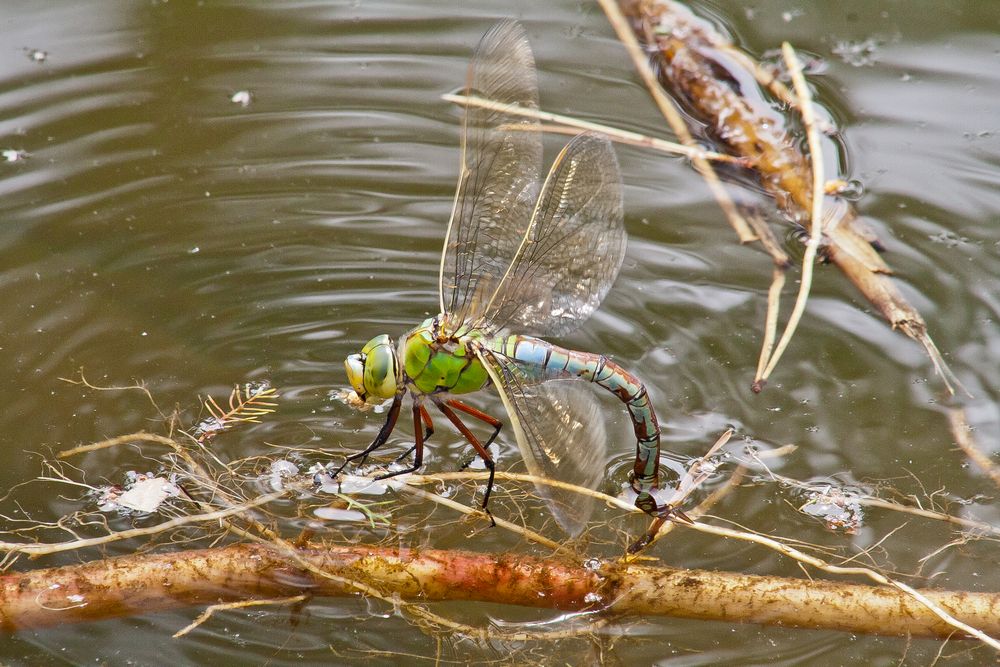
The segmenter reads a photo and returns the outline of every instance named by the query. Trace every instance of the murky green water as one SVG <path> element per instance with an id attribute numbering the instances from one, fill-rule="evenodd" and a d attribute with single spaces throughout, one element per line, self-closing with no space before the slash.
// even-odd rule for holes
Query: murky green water
<path id="1" fill-rule="evenodd" d="M 437 260 L 456 175 L 459 113 L 438 97 L 460 86 L 471 49 L 494 20 L 512 14 L 525 22 L 537 54 L 543 107 L 662 136 L 664 127 L 598 8 L 590 3 L 292 2 L 6 3 L 0 28 L 0 149 L 12 151 L 0 165 L 0 372 L 5 380 L 0 432 L 6 457 L 0 480 L 5 489 L 38 475 L 43 453 L 139 429 L 158 430 L 157 414 L 139 392 L 98 393 L 65 383 L 81 369 L 97 385 L 145 382 L 165 412 L 178 405 L 195 415 L 200 395 L 224 396 L 235 382 L 266 379 L 281 390 L 281 410 L 264 424 L 219 438 L 214 449 L 222 459 L 271 452 L 269 444 L 331 448 L 338 454 L 364 447 L 380 426 L 379 415 L 356 413 L 328 396 L 345 385 L 341 360 L 377 332 L 402 333 L 436 309 Z M 860 482 L 887 480 L 902 494 L 933 494 L 951 512 L 1000 524 L 995 487 L 952 446 L 941 387 L 920 347 L 889 329 L 834 268 L 821 268 L 798 336 L 764 395 L 750 394 L 771 267 L 759 249 L 739 246 L 701 180 L 682 160 L 620 146 L 630 246 L 622 274 L 599 313 L 565 345 L 610 354 L 650 383 L 668 449 L 688 457 L 702 452 L 729 423 L 763 448 L 794 442 L 799 450 L 775 467 L 789 477 Z M 848 176 L 865 184 L 859 207 L 882 237 L 902 289 L 928 320 L 931 333 L 975 398 L 962 400 L 981 446 L 996 459 L 998 448 L 1000 209 L 1000 3 L 862 2 L 696 3 L 757 55 L 788 41 L 822 60 L 813 79 L 821 101 L 844 126 Z M 585 639 L 549 644 L 479 643 L 431 637 L 382 606 L 355 600 L 320 600 L 295 627 L 282 610 L 224 613 L 184 640 L 169 637 L 195 615 L 194 610 L 25 633 L 1 640 L 0 661 L 9 664 L 297 664 L 394 661 L 385 650 L 451 661 L 582 662 L 598 654 Z M 602 653 L 612 664 L 817 664 L 927 662 L 939 651 L 939 643 L 673 620 L 624 621 Z M 764 480 L 729 497 L 714 513 L 758 530 L 860 552 L 904 522 L 899 516 L 871 511 L 857 536 L 834 535 L 793 510 L 801 499 Z M 670 565 L 798 576 L 799 566 L 763 549 L 679 531 L 651 553 Z M 996 550 L 981 543 L 938 553 L 920 571 L 943 588 L 995 590 Z M 479 533 L 439 511 L 438 529 L 405 533 L 400 544 L 503 550 L 529 549 L 498 529 Z M 943 526 L 912 520 L 884 543 L 894 567 L 906 573 L 951 537 Z M 156 466 L 133 449 L 81 457 L 89 483 Z M 491 606 L 447 605 L 436 610 L 470 623 L 547 621 L 553 615 Z M 75 489 L 40 485 L 23 512 L 46 521 L 77 507 Z M 615 434 L 608 479 L 622 482 L 633 446 L 619 406 L 606 404 Z M 466 456 L 456 437 L 446 433 L 429 448 L 428 470 L 454 470 Z M 989 659 L 954 642 L 943 650 L 957 662 Z M 510 437 L 501 444 L 501 468 L 518 466 Z M 405 426 L 392 438 L 392 452 L 403 452 L 411 435 Z M 244 89 L 253 96 L 245 108 L 230 98 Z M 499 401 L 485 396 L 479 404 L 499 413 Z M 613 556 L 616 547 L 595 547 L 594 555 Z"/>

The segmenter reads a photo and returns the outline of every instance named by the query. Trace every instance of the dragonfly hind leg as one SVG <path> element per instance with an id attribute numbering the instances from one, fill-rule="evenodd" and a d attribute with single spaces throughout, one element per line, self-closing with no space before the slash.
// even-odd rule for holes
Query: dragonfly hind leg
<path id="1" fill-rule="evenodd" d="M 482 421 L 493 427 L 493 432 L 482 447 L 488 451 L 490 447 L 502 429 L 503 423 L 502 421 L 478 409 L 454 399 L 445 401 L 448 406 L 461 411 Z M 464 470 L 469 467 L 475 459 L 475 455 L 468 460 L 461 464 L 459 469 Z"/>
<path id="2" fill-rule="evenodd" d="M 494 430 L 484 445 L 487 450 L 492 444 L 501 431 L 503 425 L 502 421 L 472 406 L 466 404 L 454 399 L 451 399 L 444 402 L 449 406 L 472 416 L 492 426 Z"/>
<path id="3" fill-rule="evenodd" d="M 487 507 L 490 495 L 494 485 L 495 469 L 495 463 L 487 449 L 499 433 L 502 423 L 497 419 L 461 402 L 453 400 L 445 401 L 438 399 L 434 401 L 438 408 L 452 423 L 473 447 L 486 466 L 489 471 L 489 475 L 485 492 L 481 507 L 485 513 L 489 516 L 491 523 L 496 524 Z M 452 408 L 459 410 L 493 425 L 495 431 L 484 446 L 462 421 Z"/>

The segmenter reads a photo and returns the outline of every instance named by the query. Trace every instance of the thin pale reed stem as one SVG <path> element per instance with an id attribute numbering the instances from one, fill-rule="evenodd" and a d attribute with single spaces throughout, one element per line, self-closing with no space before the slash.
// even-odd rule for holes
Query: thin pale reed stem
<path id="1" fill-rule="evenodd" d="M 785 329 L 757 383 L 765 382 L 777 364 L 794 334 L 805 308 L 811 288 L 814 264 L 822 234 L 822 223 L 823 203 L 825 192 L 822 153 L 812 107 L 812 99 L 803 75 L 800 62 L 790 44 L 786 42 L 782 44 L 782 53 L 790 72 L 799 102 L 799 109 L 806 131 L 809 146 L 812 177 L 812 192 L 810 236 L 807 243 L 803 259 L 803 267 L 799 292 Z"/>

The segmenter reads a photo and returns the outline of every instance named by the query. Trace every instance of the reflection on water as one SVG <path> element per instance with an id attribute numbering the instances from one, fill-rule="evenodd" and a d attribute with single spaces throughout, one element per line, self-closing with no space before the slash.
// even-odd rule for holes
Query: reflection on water
<path id="1" fill-rule="evenodd" d="M 260 427 L 218 438 L 213 451 L 223 459 L 268 451 L 263 442 L 349 452 L 366 445 L 381 423 L 378 415 L 354 413 L 328 395 L 345 384 L 340 361 L 377 331 L 404 332 L 436 309 L 437 258 L 457 169 L 458 112 L 438 98 L 460 86 L 472 46 L 501 13 L 493 3 L 270 3 L 260 6 L 19 2 L 6 6 L 0 67 L 0 289 L 0 366 L 5 382 L 3 485 L 8 488 L 39 473 L 39 454 L 116 434 L 159 427 L 144 395 L 95 393 L 61 381 L 82 369 L 98 385 L 145 381 L 162 407 L 178 404 L 197 417 L 198 395 L 226 395 L 233 382 L 268 380 L 282 393 L 280 413 Z M 940 387 L 922 350 L 884 324 L 832 268 L 819 269 L 801 332 L 763 396 L 749 394 L 771 265 L 762 252 L 738 245 L 699 179 L 682 161 L 621 147 L 630 249 L 620 278 L 599 313 L 567 344 L 608 354 L 643 373 L 665 425 L 664 446 L 686 457 L 699 453 L 730 423 L 764 446 L 794 443 L 801 447 L 780 472 L 802 480 L 841 474 L 844 482 L 889 478 L 904 492 L 923 493 L 916 479 L 959 500 L 996 492 L 951 446 Z M 915 1 L 903 3 L 811 3 L 798 10 L 701 8 L 758 55 L 788 39 L 824 63 L 814 80 L 819 98 L 844 125 L 849 175 L 865 185 L 859 207 L 885 241 L 898 283 L 927 320 L 933 337 L 976 398 L 963 402 L 981 444 L 998 442 L 1000 232 L 993 223 L 1000 201 L 995 175 L 1000 164 L 1000 57 L 987 27 L 1000 21 L 1000 6 L 951 2 L 946 9 Z M 181 641 L 168 639 L 194 615 L 188 611 L 8 637 L 0 655 L 32 664 L 81 663 L 112 656 L 145 664 L 266 661 L 277 664 L 356 659 L 392 663 L 378 650 L 433 655 L 437 644 L 385 608 L 357 600 L 322 600 L 297 627 L 280 611 L 228 614 Z M 527 25 L 540 63 L 542 107 L 663 135 L 662 124 L 598 10 L 592 5 L 563 2 L 504 7 Z M 905 650 L 903 641 L 853 638 L 751 627 L 726 628 L 726 640 L 699 622 L 664 621 L 644 626 L 645 636 L 615 642 L 616 658 L 641 665 L 679 653 L 704 652 L 703 662 L 896 660 Z M 898 520 L 874 515 L 850 542 L 793 512 L 772 484 L 744 490 L 715 510 L 754 528 L 858 550 L 879 541 Z M 797 575 L 797 567 L 764 551 L 686 535 L 654 553 L 672 564 Z M 923 569 L 939 587 L 977 588 L 976 560 L 944 554 Z M 466 526 L 450 524 L 433 536 L 414 534 L 414 544 L 512 549 L 509 536 L 487 530 L 470 546 Z M 149 466 L 132 452 L 101 452 L 77 461 L 97 474 Z M 440 610 L 473 622 L 492 616 L 512 622 L 546 618 L 520 609 L 451 606 Z M 609 469 L 619 482 L 631 457 L 627 427 L 618 416 Z M 428 455 L 431 470 L 453 470 L 465 454 L 445 435 Z M 901 531 L 896 547 L 916 560 L 940 544 L 924 531 Z M 500 659 L 508 649 L 447 645 L 448 659 Z M 836 44 L 872 44 L 862 61 L 832 52 Z M 37 498 L 36 515 L 66 512 L 73 503 Z M 967 512 L 997 523 L 996 507 L 972 500 Z M 503 465 L 517 464 L 512 439 L 500 445 Z M 405 427 L 390 444 L 397 454 L 408 447 Z M 584 657 L 588 645 L 569 641 L 564 649 Z M 901 571 L 917 567 L 901 556 Z"/>

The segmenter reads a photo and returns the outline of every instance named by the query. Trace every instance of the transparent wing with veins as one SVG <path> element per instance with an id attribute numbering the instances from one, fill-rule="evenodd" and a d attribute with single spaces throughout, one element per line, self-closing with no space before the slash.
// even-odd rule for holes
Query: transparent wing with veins
<path id="1" fill-rule="evenodd" d="M 468 106 L 465 111 L 461 142 L 461 170 L 442 254 L 439 277 L 440 310 L 447 315 L 446 324 L 455 327 L 480 319 L 486 303 L 514 258 L 529 223 L 539 188 L 542 148 L 538 121 L 499 111 Z M 498 102 L 533 109 L 538 109 L 537 78 L 533 56 L 523 28 L 515 21 L 504 21 L 493 27 L 481 40 L 469 68 L 465 91 Z"/>
<path id="2" fill-rule="evenodd" d="M 560 336 L 572 332 L 597 309 L 618 275 L 626 248 L 626 235 L 624 230 L 622 184 L 618 162 L 609 140 L 595 134 L 582 134 L 573 139 L 556 158 L 542 188 L 528 227 L 517 253 L 486 306 L 484 316 L 485 328 L 497 331 L 503 329 L 539 335 Z"/>
<path id="3" fill-rule="evenodd" d="M 607 436 L 602 412 L 591 388 L 582 382 L 570 379 L 557 379 L 546 381 L 535 373 L 527 374 L 517 361 L 484 349 L 478 354 L 495 385 L 508 414 L 510 424 L 529 473 L 536 477 L 558 481 L 592 490 L 602 478 L 607 461 Z M 595 497 L 536 482 L 536 490 L 546 501 L 559 525 L 571 536 L 576 536 L 582 531 L 592 514 L 595 502 Z"/>

